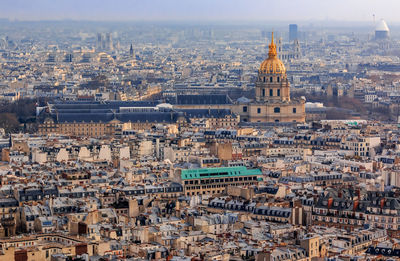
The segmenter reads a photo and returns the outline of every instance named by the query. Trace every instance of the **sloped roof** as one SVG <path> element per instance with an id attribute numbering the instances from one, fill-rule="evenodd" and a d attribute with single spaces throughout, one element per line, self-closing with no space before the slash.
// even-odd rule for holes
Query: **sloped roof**
<path id="1" fill-rule="evenodd" d="M 207 105 L 232 104 L 232 102 L 228 95 L 178 95 L 176 99 L 176 104 L 179 105 Z"/>
<path id="2" fill-rule="evenodd" d="M 389 31 L 389 29 L 386 23 L 382 18 L 377 24 L 375 30 L 378 31 Z"/>

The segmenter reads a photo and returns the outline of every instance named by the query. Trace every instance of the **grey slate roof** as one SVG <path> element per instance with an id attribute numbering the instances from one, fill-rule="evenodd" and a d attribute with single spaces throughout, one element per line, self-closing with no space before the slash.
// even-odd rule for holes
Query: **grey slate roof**
<path id="1" fill-rule="evenodd" d="M 181 105 L 206 105 L 208 104 L 212 105 L 227 104 L 232 104 L 232 102 L 228 95 L 178 95 L 176 99 L 176 104 Z"/>

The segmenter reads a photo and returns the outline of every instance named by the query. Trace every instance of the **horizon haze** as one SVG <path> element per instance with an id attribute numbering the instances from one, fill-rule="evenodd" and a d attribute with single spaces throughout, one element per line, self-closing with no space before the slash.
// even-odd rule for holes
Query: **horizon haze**
<path id="1" fill-rule="evenodd" d="M 384 19 L 390 23 L 400 23 L 400 19 L 396 12 L 400 7 L 400 1 L 394 0 L 377 1 L 373 0 L 355 0 L 349 1 L 343 0 L 331 1 L 309 0 L 290 0 L 274 1 L 252 0 L 247 1 L 241 0 L 206 0 L 200 1 L 184 0 L 151 0 L 147 1 L 131 0 L 117 0 L 113 1 L 95 0 L 87 0 L 83 1 L 77 0 L 41 0 L 37 1 L 21 0 L 4 0 L 0 12 L 0 18 L 12 20 L 32 21 L 47 20 L 78 20 L 101 21 L 214 21 L 218 22 L 225 21 L 295 21 L 299 22 L 316 21 L 372 22 L 375 14 L 375 20 Z"/>

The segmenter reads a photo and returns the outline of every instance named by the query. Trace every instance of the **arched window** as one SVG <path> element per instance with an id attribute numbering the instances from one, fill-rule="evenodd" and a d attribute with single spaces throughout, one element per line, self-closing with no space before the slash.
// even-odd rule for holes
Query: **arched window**
<path id="1" fill-rule="evenodd" d="M 266 77 L 263 77 L 263 82 L 266 82 Z"/>
<path id="2" fill-rule="evenodd" d="M 277 96 L 280 96 L 280 89 L 278 89 L 277 92 Z"/>
<path id="3" fill-rule="evenodd" d="M 265 94 L 265 89 L 262 89 L 262 95 L 264 98 Z"/>
<path id="4" fill-rule="evenodd" d="M 280 113 L 280 108 L 279 107 L 275 107 L 274 109 L 274 113 Z"/>
<path id="5" fill-rule="evenodd" d="M 280 80 L 280 77 L 277 77 L 277 81 L 279 84 Z"/>
<path id="6" fill-rule="evenodd" d="M 270 89 L 269 92 L 269 96 L 273 96 L 273 89 Z"/>
<path id="7" fill-rule="evenodd" d="M 273 82 L 273 77 L 270 77 L 270 82 Z"/>

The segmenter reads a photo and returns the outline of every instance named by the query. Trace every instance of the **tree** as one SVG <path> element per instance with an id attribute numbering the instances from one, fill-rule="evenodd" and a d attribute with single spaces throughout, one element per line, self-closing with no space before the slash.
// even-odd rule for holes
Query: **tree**
<path id="1" fill-rule="evenodd" d="M 101 74 L 94 77 L 87 83 L 86 87 L 90 89 L 96 89 L 100 87 L 107 87 L 109 86 L 109 82 L 108 78 L 104 75 L 101 75 Z"/>
<path id="2" fill-rule="evenodd" d="M 19 130 L 20 123 L 26 126 L 26 130 L 34 132 L 38 128 L 35 126 L 36 118 L 36 101 L 31 99 L 20 99 L 20 100 L 13 102 L 4 101 L 0 103 L 0 128 L 4 128 L 8 132 L 15 132 Z"/>
<path id="3" fill-rule="evenodd" d="M 4 128 L 6 132 L 6 133 L 17 132 L 19 129 L 20 124 L 17 118 L 15 113 L 11 113 L 5 112 L 7 113 L 0 113 L 0 128 Z"/>

